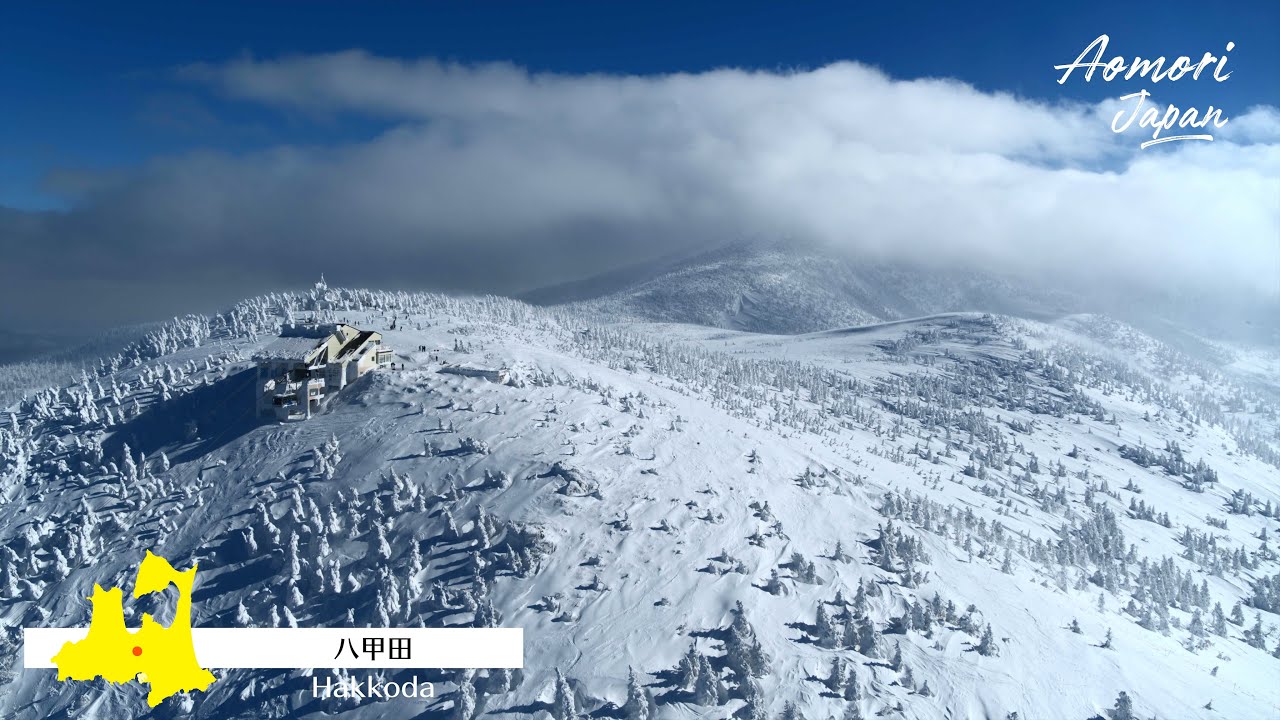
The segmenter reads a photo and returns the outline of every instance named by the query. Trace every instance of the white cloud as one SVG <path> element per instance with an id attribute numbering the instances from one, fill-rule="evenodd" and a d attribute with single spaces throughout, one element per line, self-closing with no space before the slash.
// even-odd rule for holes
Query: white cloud
<path id="1" fill-rule="evenodd" d="M 1230 119 L 1227 125 L 1221 129 L 1220 134 L 1226 138 L 1245 143 L 1261 143 L 1280 144 L 1280 109 L 1268 106 L 1255 106 L 1240 117 Z"/>
<path id="2" fill-rule="evenodd" d="M 1202 292 L 1251 288 L 1274 293 L 1280 240 L 1280 112 L 1266 106 L 1234 119 L 1214 143 L 1170 144 L 1138 152 L 1135 139 L 1110 132 L 1114 104 L 1042 103 L 978 90 L 952 79 L 896 80 L 865 66 L 847 62 L 805 72 L 720 71 L 643 77 L 531 74 L 510 65 L 465 66 L 392 60 L 351 52 L 263 61 L 250 59 L 184 68 L 180 76 L 240 100 L 315 115 L 368 114 L 391 128 L 363 141 L 328 147 L 282 147 L 245 155 L 202 153 L 155 161 L 127 178 L 86 184 L 77 211 L 50 225 L 49 233 L 91 226 L 158 267 L 192 260 L 231 267 L 251 259 L 256 280 L 284 279 L 328 265 L 354 243 L 370 283 L 380 276 L 402 285 L 445 279 L 484 290 L 523 289 L 667 252 L 743 237 L 808 237 L 851 249 L 939 261 L 966 259 L 1012 271 L 1096 276 L 1109 283 L 1169 284 Z M 86 257 L 97 257 L 88 233 L 63 240 Z"/>

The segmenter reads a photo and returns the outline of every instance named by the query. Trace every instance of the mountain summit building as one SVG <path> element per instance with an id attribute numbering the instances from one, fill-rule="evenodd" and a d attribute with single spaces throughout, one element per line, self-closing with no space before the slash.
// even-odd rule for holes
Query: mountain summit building
<path id="1" fill-rule="evenodd" d="M 306 322 L 285 325 L 279 337 L 269 343 L 253 356 L 257 366 L 257 411 L 259 415 L 274 414 L 280 421 L 303 420 L 317 412 L 326 396 L 339 391 L 368 372 L 389 364 L 393 355 L 390 349 L 382 345 L 380 332 L 359 329 L 344 323 L 325 323 Z"/>

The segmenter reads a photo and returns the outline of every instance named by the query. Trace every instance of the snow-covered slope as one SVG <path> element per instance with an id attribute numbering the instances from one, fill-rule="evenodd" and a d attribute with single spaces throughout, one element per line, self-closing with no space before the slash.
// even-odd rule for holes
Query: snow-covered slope
<path id="1" fill-rule="evenodd" d="M 1080 303 L 1076 297 L 1002 276 L 965 269 L 930 266 L 908 266 L 849 255 L 815 245 L 794 242 L 772 243 L 736 243 L 642 276 L 618 290 L 618 283 L 592 297 L 580 299 L 577 287 L 566 295 L 578 309 L 649 321 L 687 323 L 762 333 L 791 334 L 908 318 L 945 311 L 970 310 L 1009 312 L 1025 316 L 1050 317 L 1062 314 Z M 560 297 L 552 289 L 531 297 L 541 304 L 551 304 Z"/>
<path id="2" fill-rule="evenodd" d="M 565 717 L 555 678 L 561 673 L 579 712 L 596 717 L 775 717 L 791 706 L 802 717 L 1087 718 L 1111 708 L 1123 690 L 1141 718 L 1269 718 L 1278 715 L 1280 569 L 1271 538 L 1280 517 L 1280 449 L 1275 401 L 1217 368 L 1105 318 L 1076 316 L 1050 324 L 991 315 L 957 314 L 786 337 L 687 325 L 600 322 L 598 310 L 538 309 L 511 300 L 334 290 L 328 300 L 347 321 L 384 332 L 404 368 L 365 376 L 309 421 L 282 426 L 253 418 L 248 357 L 272 337 L 286 308 L 301 313 L 314 298 L 280 294 L 247 301 L 217 318 L 184 317 L 64 387 L 41 392 L 0 419 L 0 614 L 8 628 L 0 678 L 0 717 L 293 717 L 414 718 L 456 714 L 459 683 L 477 690 L 483 717 Z M 313 700 L 303 672 L 222 672 L 211 690 L 146 710 L 143 687 L 55 682 L 51 671 L 21 671 L 16 627 L 84 625 L 92 583 L 126 585 L 146 548 L 184 567 L 197 560 L 196 625 L 505 625 L 525 628 L 526 668 L 518 675 L 417 673 L 441 683 L 437 700 L 350 704 Z M 514 370 L 511 385 L 441 371 L 447 364 Z M 1269 365 L 1232 355 L 1223 366 L 1247 362 L 1253 381 L 1274 387 Z"/>
<path id="3" fill-rule="evenodd" d="M 990 312 L 1050 322 L 1073 315 L 1102 313 L 1118 318 L 1193 358 L 1213 351 L 1206 339 L 1230 345 L 1280 347 L 1280 300 L 1251 294 L 1244 290 L 1235 298 L 1202 296 L 1175 286 L 1148 287 L 1057 276 L 1013 275 L 975 261 L 962 266 L 944 263 L 893 261 L 816 244 L 791 241 L 734 243 L 696 256 L 629 268 L 572 284 L 545 288 L 524 297 L 541 306 L 558 306 L 612 320 L 683 323 L 770 334 L 793 334 L 900 320 L 947 312 Z"/>

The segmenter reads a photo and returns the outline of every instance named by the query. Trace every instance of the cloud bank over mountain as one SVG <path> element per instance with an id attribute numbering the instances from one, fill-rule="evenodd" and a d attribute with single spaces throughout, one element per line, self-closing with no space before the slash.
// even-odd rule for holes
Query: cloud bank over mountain
<path id="1" fill-rule="evenodd" d="M 889 260 L 965 263 L 1000 272 L 1211 295 L 1243 292 L 1275 295 L 1280 288 L 1280 111 L 1262 106 L 1233 117 L 1212 143 L 1173 143 L 1138 151 L 1150 130 L 1117 136 L 1109 128 L 1118 103 L 1049 103 L 982 91 L 953 79 L 896 80 L 871 67 L 845 62 L 811 70 L 766 72 L 733 70 L 654 76 L 532 74 L 516 66 L 394 60 L 355 51 L 265 60 L 248 58 L 175 70 L 177 79 L 200 91 L 287 114 L 296 121 L 372 128 L 364 136 L 324 145 L 271 147 L 241 154 L 210 150 L 159 158 L 122 173 L 74 173 L 51 179 L 69 197 L 69 211 L 41 213 L 0 209 L 0 305 L 51 326 L 113 324 L 218 303 L 267 286 L 298 285 L 325 271 L 338 283 L 515 293 L 674 253 L 693 252 L 742 238 L 797 238 Z M 101 300 L 87 310 L 82 299 L 87 291 Z"/>

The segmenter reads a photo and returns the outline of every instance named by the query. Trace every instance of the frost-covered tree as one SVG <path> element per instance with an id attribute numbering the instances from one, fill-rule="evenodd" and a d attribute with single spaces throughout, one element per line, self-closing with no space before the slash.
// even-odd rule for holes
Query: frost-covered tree
<path id="1" fill-rule="evenodd" d="M 677 669 L 677 673 L 681 681 L 681 686 L 692 690 L 697 681 L 701 668 L 701 655 L 692 644 L 680 661 Z"/>
<path id="2" fill-rule="evenodd" d="M 847 649 L 855 649 L 858 645 L 858 626 L 856 621 L 849 621 L 844 623 L 839 645 L 839 647 Z"/>
<path id="3" fill-rule="evenodd" d="M 694 684 L 693 693 L 694 703 L 705 706 L 716 706 L 722 702 L 723 692 L 723 686 L 717 674 L 705 656 L 700 655 L 698 676 Z"/>
<path id="4" fill-rule="evenodd" d="M 745 720 L 766 720 L 768 716 L 768 703 L 758 682 L 753 678 L 749 678 L 741 686 L 742 697 L 745 703 L 740 716 Z"/>
<path id="5" fill-rule="evenodd" d="M 1111 720 L 1135 720 L 1132 701 L 1126 691 L 1120 691 L 1113 707 L 1110 711 L 1110 716 Z"/>
<path id="6" fill-rule="evenodd" d="M 477 701 L 475 685 L 470 671 L 461 672 L 457 681 L 458 689 L 455 695 L 454 706 L 451 716 L 452 720 L 472 720 L 476 714 L 477 706 Z"/>
<path id="7" fill-rule="evenodd" d="M 1245 621 L 1242 605 L 1240 601 L 1237 601 L 1233 606 L 1230 617 L 1230 622 L 1238 626 L 1243 626 Z"/>
<path id="8" fill-rule="evenodd" d="M 392 550 L 381 521 L 374 524 L 374 543 L 377 555 L 381 560 L 386 561 L 390 559 L 392 555 Z"/>
<path id="9" fill-rule="evenodd" d="M 128 444 L 123 445 L 121 452 L 122 458 L 121 468 L 124 478 L 131 481 L 138 479 L 138 469 Z"/>
<path id="10" fill-rule="evenodd" d="M 858 677 L 856 672 L 856 668 L 851 665 L 849 668 L 849 673 L 844 682 L 843 689 L 843 696 L 845 700 L 856 704 L 860 697 L 860 691 L 858 683 Z"/>
<path id="11" fill-rule="evenodd" d="M 627 692 L 627 696 L 622 708 L 624 720 L 651 720 L 655 714 L 654 700 L 648 690 L 641 685 L 634 670 L 629 668 Z"/>
<path id="12" fill-rule="evenodd" d="M 878 635 L 869 618 L 865 617 L 858 618 L 858 637 L 857 648 L 859 653 L 872 658 L 879 657 L 878 644 Z"/>
<path id="13" fill-rule="evenodd" d="M 278 526 L 274 522 L 269 511 L 264 503 L 258 502 L 258 520 L 257 525 L 262 532 L 258 539 L 259 543 L 266 542 L 269 548 L 274 548 L 279 546 L 281 539 L 281 532 Z"/>
<path id="14" fill-rule="evenodd" d="M 578 716 L 574 691 L 559 669 L 557 667 L 551 713 L 555 720 L 575 720 Z"/>
<path id="15" fill-rule="evenodd" d="M 820 647 L 829 648 L 835 647 L 837 643 L 837 629 L 830 619 L 821 600 L 819 601 L 816 612 L 815 627 L 814 633 L 816 642 Z"/>
<path id="16" fill-rule="evenodd" d="M 1201 612 L 1199 609 L 1195 609 L 1188 626 L 1188 630 L 1192 636 L 1199 638 L 1205 636 L 1205 629 Z"/>
<path id="17" fill-rule="evenodd" d="M 844 666 L 842 660 L 839 656 L 834 656 L 832 659 L 828 676 L 824 681 L 824 685 L 833 692 L 839 693 L 844 683 Z"/>
<path id="18" fill-rule="evenodd" d="M 456 540 L 461 538 L 461 534 L 458 527 L 455 519 L 452 513 L 447 508 L 444 512 L 445 528 L 445 538 L 452 540 Z"/>
<path id="19" fill-rule="evenodd" d="M 253 624 L 253 620 L 248 613 L 247 607 L 244 607 L 244 601 L 243 600 L 236 602 L 236 624 L 244 628 L 252 628 Z"/>
<path id="20" fill-rule="evenodd" d="M 733 617 L 725 642 L 725 665 L 737 674 L 740 682 L 745 677 L 763 677 L 768 671 L 769 659 L 745 615 L 745 610 L 739 600 L 733 610 Z"/>
<path id="21" fill-rule="evenodd" d="M 859 579 L 853 602 L 853 612 L 855 617 L 862 618 L 867 614 L 867 595 L 861 579 Z"/>
<path id="22" fill-rule="evenodd" d="M 1227 622 L 1225 614 L 1222 609 L 1221 603 L 1215 603 L 1212 620 L 1212 632 L 1217 635 L 1222 636 L 1226 636 L 1227 632 Z"/>
<path id="23" fill-rule="evenodd" d="M 995 643 L 991 625 L 987 624 L 983 631 L 978 645 L 975 650 L 980 654 L 986 656 L 998 655 L 998 647 Z"/>
<path id="24" fill-rule="evenodd" d="M 770 576 L 763 586 L 765 591 L 773 595 L 780 595 L 784 593 L 786 589 L 782 582 L 777 569 L 775 567 L 771 572 Z"/>
<path id="25" fill-rule="evenodd" d="M 841 542 L 842 541 L 837 540 L 835 547 L 832 553 L 831 559 L 836 562 L 849 562 L 852 558 L 845 551 Z"/>
<path id="26" fill-rule="evenodd" d="M 1244 633 L 1245 641 L 1253 647 L 1260 649 L 1265 649 L 1265 632 L 1263 626 L 1261 613 L 1257 613 L 1254 626 L 1249 630 Z"/>

